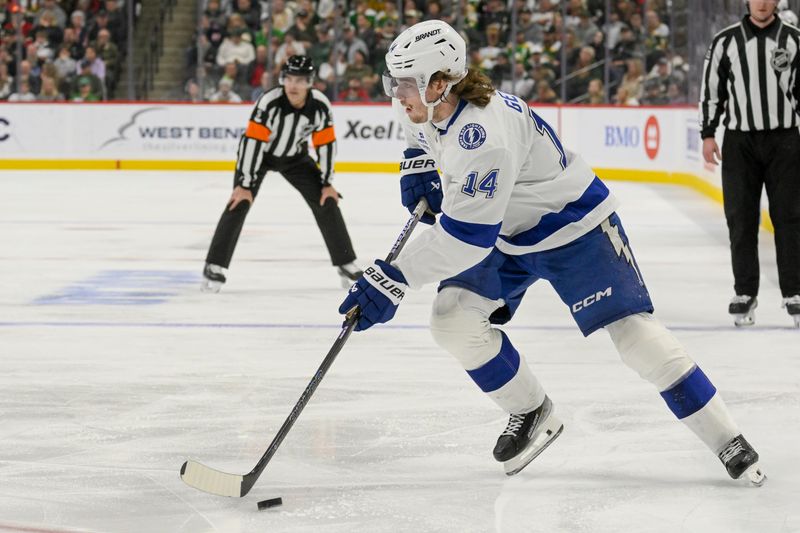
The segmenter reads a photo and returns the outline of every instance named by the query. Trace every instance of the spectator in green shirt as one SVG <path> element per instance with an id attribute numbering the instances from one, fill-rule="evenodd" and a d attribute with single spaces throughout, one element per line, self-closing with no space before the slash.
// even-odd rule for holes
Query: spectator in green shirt
<path id="1" fill-rule="evenodd" d="M 73 94 L 71 101 L 76 102 L 91 102 L 100 101 L 101 97 L 96 93 L 92 91 L 92 80 L 87 76 L 78 76 L 77 83 L 77 92 Z"/>

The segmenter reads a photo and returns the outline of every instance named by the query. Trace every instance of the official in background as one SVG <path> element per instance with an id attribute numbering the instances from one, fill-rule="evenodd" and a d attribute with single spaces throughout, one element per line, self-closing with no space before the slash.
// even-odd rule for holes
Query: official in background
<path id="1" fill-rule="evenodd" d="M 747 0 L 748 12 L 742 21 L 723 30 L 715 36 L 706 54 L 701 92 L 700 115 L 704 158 L 707 163 L 716 165 L 721 158 L 724 207 L 730 237 L 735 296 L 728 307 L 738 326 L 753 325 L 759 287 L 758 235 L 762 189 L 766 187 L 770 216 L 774 225 L 779 284 L 783 298 L 782 303 L 794 320 L 795 326 L 800 327 L 800 137 L 798 116 L 800 95 L 798 64 L 800 60 L 800 30 L 783 22 L 777 15 L 778 0 Z M 721 154 L 714 136 L 721 119 L 726 131 Z"/>
<path id="2" fill-rule="evenodd" d="M 295 55 L 290 57 L 281 69 L 280 86 L 267 91 L 257 101 L 246 130 L 239 143 L 233 190 L 218 224 L 208 252 L 203 272 L 204 280 L 202 287 L 204 291 L 218 292 L 226 280 L 225 271 L 229 265 L 247 214 L 268 171 L 278 172 L 300 192 L 313 214 L 344 287 L 348 287 L 362 275 L 355 263 L 356 256 L 338 204 L 340 196 L 332 184 L 336 146 L 331 105 L 324 95 L 311 87 L 314 71 L 312 61 L 306 56 Z M 314 161 L 307 150 L 310 135 L 319 160 Z"/>

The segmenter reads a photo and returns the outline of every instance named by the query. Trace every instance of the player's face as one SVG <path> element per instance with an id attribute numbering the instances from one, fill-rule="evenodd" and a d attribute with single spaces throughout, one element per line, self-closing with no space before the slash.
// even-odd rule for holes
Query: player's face
<path id="1" fill-rule="evenodd" d="M 776 10 L 778 1 L 776 0 L 749 0 L 749 5 L 751 17 L 752 17 L 759 22 L 765 22 L 769 20 Z"/>
<path id="2" fill-rule="evenodd" d="M 389 72 L 383 74 L 383 84 L 386 95 L 394 99 L 397 99 L 405 109 L 406 114 L 413 123 L 421 123 L 425 121 L 427 117 L 427 111 L 422 102 L 416 80 L 411 77 L 393 78 Z"/>
<path id="3" fill-rule="evenodd" d="M 412 122 L 417 123 L 424 123 L 427 119 L 427 109 L 421 99 L 420 94 L 415 82 L 412 81 L 407 84 L 402 83 L 398 86 L 397 97 L 405 109 L 405 113 Z"/>
<path id="4" fill-rule="evenodd" d="M 412 81 L 413 86 L 403 87 L 398 86 L 397 97 L 405 108 L 406 114 L 413 123 L 425 123 L 428 119 L 428 107 L 423 102 L 415 83 Z M 443 86 L 441 82 L 434 82 L 426 88 L 425 97 L 427 102 L 438 101 L 443 91 Z"/>
<path id="5" fill-rule="evenodd" d="M 408 118 L 414 123 L 425 123 L 428 119 L 428 108 L 422 100 L 416 80 L 413 78 L 393 78 L 386 73 L 383 78 L 384 88 L 387 95 L 398 100 L 403 107 Z M 438 101 L 446 86 L 442 80 L 438 80 L 429 84 L 424 94 L 427 102 L 433 102 Z"/>

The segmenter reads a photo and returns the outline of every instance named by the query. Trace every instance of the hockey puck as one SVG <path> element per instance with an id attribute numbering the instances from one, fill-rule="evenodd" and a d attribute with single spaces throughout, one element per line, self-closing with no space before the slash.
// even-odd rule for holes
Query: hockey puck
<path id="1" fill-rule="evenodd" d="M 274 498 L 261 501 L 257 504 L 259 510 L 267 509 L 273 507 L 282 505 L 282 498 L 278 497 L 279 498 Z"/>

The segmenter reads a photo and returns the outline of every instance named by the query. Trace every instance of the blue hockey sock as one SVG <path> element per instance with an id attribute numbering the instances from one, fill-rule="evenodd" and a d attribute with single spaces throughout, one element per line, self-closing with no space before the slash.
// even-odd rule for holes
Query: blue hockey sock
<path id="1" fill-rule="evenodd" d="M 678 419 L 683 419 L 693 414 L 703 408 L 711 399 L 715 395 L 716 389 L 699 367 L 695 366 L 693 370 L 677 383 L 667 390 L 660 393 L 671 410 Z"/>

